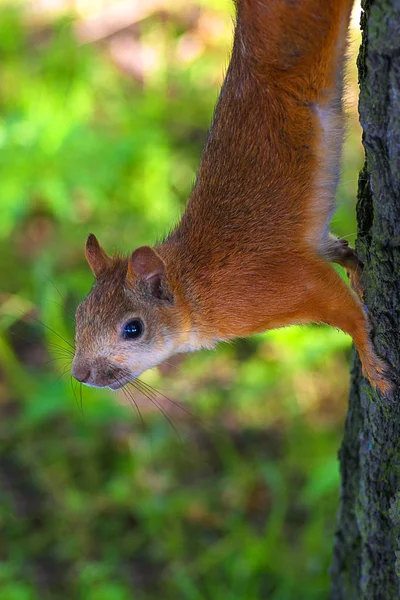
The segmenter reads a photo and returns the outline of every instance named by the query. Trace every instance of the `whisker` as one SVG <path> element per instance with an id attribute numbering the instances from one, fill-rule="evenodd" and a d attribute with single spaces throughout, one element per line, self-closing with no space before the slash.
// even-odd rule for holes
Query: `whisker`
<path id="1" fill-rule="evenodd" d="M 53 362 L 59 362 L 64 359 L 68 361 L 70 366 L 72 363 L 70 357 L 62 356 L 56 356 L 55 358 L 48 360 L 41 364 L 46 365 L 47 365 Z"/>
<path id="2" fill-rule="evenodd" d="M 56 348 L 61 348 L 61 350 L 65 350 L 67 352 L 71 352 L 69 353 L 73 354 L 73 352 L 68 346 L 64 346 L 61 344 L 56 343 L 58 342 L 53 342 L 49 340 L 47 343 L 48 346 L 53 346 Z M 73 348 L 75 347 L 71 346 L 72 349 L 75 349 Z"/>
<path id="3" fill-rule="evenodd" d="M 57 346 L 50 346 L 50 348 L 51 352 L 55 354 L 56 353 L 63 354 L 72 358 L 74 355 L 75 354 L 71 351 L 69 349 Z"/>
<path id="4" fill-rule="evenodd" d="M 56 379 L 53 384 L 53 386 L 65 375 L 70 368 L 70 364 L 68 364 L 65 368 L 65 365 L 59 368 L 64 368 L 64 369 L 60 376 L 56 378 Z"/>
<path id="5" fill-rule="evenodd" d="M 77 399 L 76 391 L 76 387 L 74 387 L 74 383 L 72 375 L 70 375 L 70 382 L 73 393 L 75 400 L 76 403 L 79 409 L 78 397 Z"/>
<path id="6" fill-rule="evenodd" d="M 136 380 L 140 387 L 142 387 L 148 390 L 153 392 L 153 394 L 157 394 L 164 398 L 192 418 L 197 421 L 205 425 L 202 421 L 177 401 L 172 399 L 161 392 L 149 384 L 137 378 Z"/>
<path id="7" fill-rule="evenodd" d="M 66 311 L 72 318 L 74 321 L 75 317 L 75 316 L 71 311 L 66 308 L 66 299 L 62 294 L 52 279 L 42 272 L 42 274 L 50 283 L 54 288 L 58 294 L 63 303 L 64 304 L 60 304 L 52 300 L 48 299 L 44 300 L 47 302 L 52 302 L 56 304 Z"/>
<path id="8" fill-rule="evenodd" d="M 51 353 L 60 358 L 71 358 L 75 355 L 70 349 L 60 345 L 52 342 L 46 341 L 46 346 L 50 347 Z M 32 347 L 36 347 L 43 348 L 45 343 L 41 340 L 39 341 L 35 341 L 27 339 L 26 336 L 23 336 L 12 331 L 8 331 L 8 335 L 10 335 L 19 340 L 23 341 L 25 346 Z M 48 361 L 43 364 L 47 364 L 52 361 Z"/>
<path id="9" fill-rule="evenodd" d="M 80 402 L 81 412 L 83 416 L 83 386 L 81 382 L 79 382 L 79 390 Z"/>
<path id="10" fill-rule="evenodd" d="M 135 384 L 137 380 L 133 380 L 133 381 L 128 383 L 128 385 L 132 385 L 134 387 L 146 397 L 163 415 L 168 422 L 175 433 L 179 441 L 182 443 L 182 439 L 172 418 L 168 413 L 156 399 L 153 394 L 151 395 L 149 394 L 151 393 L 139 388 Z"/>
<path id="11" fill-rule="evenodd" d="M 49 299 L 45 299 L 44 301 L 50 303 L 52 303 L 59 307 L 66 312 L 68 316 L 72 319 L 73 323 L 75 320 L 75 316 L 70 310 L 66 308 L 66 306 L 59 303 L 54 300 Z"/>
<path id="12" fill-rule="evenodd" d="M 57 336 L 64 342 L 74 350 L 74 348 L 72 344 L 50 327 L 44 323 L 39 319 L 38 319 L 32 315 L 25 315 L 27 314 L 22 312 L 24 311 L 20 311 L 24 316 L 28 316 L 30 318 L 34 320 L 41 325 Z"/>
<path id="13" fill-rule="evenodd" d="M 131 406 L 135 408 L 139 416 L 141 423 L 142 427 L 146 430 L 146 426 L 141 412 L 138 404 L 135 398 L 132 390 L 127 388 L 128 387 L 124 386 L 123 385 L 122 390 L 125 396 L 128 400 L 130 402 Z M 122 382 L 121 379 L 117 378 L 116 379 L 119 384 L 123 383 Z M 124 375 L 125 370 L 121 371 Z"/>
<path id="14" fill-rule="evenodd" d="M 64 297 L 61 293 L 59 289 L 56 285 L 51 278 L 50 278 L 44 273 L 42 273 L 48 280 L 53 286 L 59 295 L 62 301 L 65 303 L 66 301 Z"/>
<path id="15" fill-rule="evenodd" d="M 59 362 L 59 366 L 56 366 L 57 371 L 58 370 L 62 367 L 70 367 L 72 363 L 71 359 L 68 357 L 58 357 L 52 360 Z M 48 362 L 52 362 L 51 359 L 50 361 L 46 361 Z"/>
<path id="16" fill-rule="evenodd" d="M 169 361 L 168 360 L 164 360 L 162 364 L 169 365 L 167 366 L 171 367 L 180 373 L 183 373 L 183 370 L 176 365 Z"/>
<path id="17" fill-rule="evenodd" d="M 47 345 L 58 349 L 62 350 L 71 354 L 75 354 L 74 353 L 69 347 L 65 346 L 62 345 L 55 342 L 47 341 Z"/>
<path id="18" fill-rule="evenodd" d="M 53 361 L 55 362 L 63 360 L 68 362 L 71 366 L 72 362 L 72 357 L 68 355 L 54 353 L 54 357 L 53 358 L 48 360 L 45 364 L 47 364 Z"/>
<path id="19" fill-rule="evenodd" d="M 197 417 L 187 409 L 178 402 L 170 398 L 149 384 L 138 378 L 137 378 L 129 382 L 135 385 L 136 389 L 146 395 L 146 390 L 153 398 L 157 399 L 157 394 L 169 402 L 174 405 L 193 419 L 205 426 L 205 424 Z M 121 372 L 128 377 L 130 376 L 130 372 L 125 369 Z"/>
<path id="20" fill-rule="evenodd" d="M 130 390 L 125 387 L 122 390 L 125 396 L 128 400 L 130 402 L 131 406 L 135 408 L 137 412 L 141 422 L 142 428 L 146 429 L 145 423 L 137 402 L 134 397 L 132 390 Z"/>
<path id="21" fill-rule="evenodd" d="M 65 355 L 55 355 L 54 357 L 42 363 L 44 365 L 50 364 L 50 363 L 54 362 L 56 363 L 62 361 L 67 361 L 71 366 L 72 362 L 72 357 Z"/>

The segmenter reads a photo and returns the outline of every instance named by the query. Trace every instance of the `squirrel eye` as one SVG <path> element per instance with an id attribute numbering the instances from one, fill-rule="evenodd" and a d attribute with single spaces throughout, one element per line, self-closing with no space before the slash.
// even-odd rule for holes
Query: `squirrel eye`
<path id="1" fill-rule="evenodd" d="M 137 319 L 133 319 L 124 324 L 123 330 L 123 339 L 136 339 L 138 338 L 143 334 L 144 326 L 141 320 Z"/>

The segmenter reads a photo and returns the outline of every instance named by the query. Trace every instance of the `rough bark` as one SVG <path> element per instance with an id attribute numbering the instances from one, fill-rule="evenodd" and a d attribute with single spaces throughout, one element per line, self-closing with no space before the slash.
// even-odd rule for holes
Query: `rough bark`
<path id="1" fill-rule="evenodd" d="M 400 0 L 364 0 L 362 20 L 363 40 L 359 57 L 360 100 L 359 105 L 366 159 L 364 168 L 360 175 L 357 206 L 358 232 L 357 250 L 365 264 L 366 304 L 372 322 L 376 349 L 392 366 L 396 375 L 399 371 L 400 357 L 400 79 Z M 396 392 L 391 400 L 384 398 L 374 391 L 362 377 L 359 359 L 355 354 L 352 369 L 352 381 L 344 439 L 339 453 L 342 479 L 341 500 L 332 569 L 332 600 L 392 600 L 400 597 L 400 393 Z"/>

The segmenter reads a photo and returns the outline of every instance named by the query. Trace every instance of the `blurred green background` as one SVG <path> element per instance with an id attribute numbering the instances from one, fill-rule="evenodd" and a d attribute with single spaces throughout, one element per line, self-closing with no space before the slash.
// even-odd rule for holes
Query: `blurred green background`
<path id="1" fill-rule="evenodd" d="M 88 233 L 94 231 L 107 250 L 130 251 L 138 245 L 157 241 L 177 222 L 188 198 L 228 57 L 232 34 L 232 5 L 226 0 L 147 0 L 123 2 L 38 0 L 0 5 L 0 597 L 4 600 L 68 599 L 107 600 L 143 599 L 308 600 L 328 598 L 329 568 L 339 491 L 338 454 L 347 399 L 351 342 L 345 335 L 327 327 L 288 328 L 220 347 L 216 351 L 178 357 L 142 379 L 158 390 L 151 399 L 134 395 L 142 416 L 123 394 L 77 387 L 69 374 L 74 309 L 91 287 L 92 276 L 84 260 L 83 246 Z M 348 91 L 349 128 L 334 231 L 355 242 L 355 194 L 362 153 L 357 118 L 357 88 L 355 66 L 358 36 L 355 28 Z"/>

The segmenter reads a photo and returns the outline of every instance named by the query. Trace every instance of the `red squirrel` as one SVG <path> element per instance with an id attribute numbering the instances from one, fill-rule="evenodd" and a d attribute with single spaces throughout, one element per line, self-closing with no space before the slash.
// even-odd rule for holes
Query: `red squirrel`
<path id="1" fill-rule="evenodd" d="M 236 23 L 232 54 L 201 160 L 196 182 L 179 224 L 163 242 L 153 247 L 139 247 L 128 257 L 108 256 L 92 233 L 86 241 L 86 258 L 97 282 L 76 312 L 76 351 L 71 372 L 77 380 L 89 385 L 118 389 L 175 353 L 215 347 L 215 343 L 293 324 L 324 323 L 339 328 L 353 337 L 365 375 L 382 393 L 390 392 L 392 385 L 389 368 L 374 352 L 369 333 L 368 319 L 362 304 L 361 263 L 353 249 L 329 232 L 339 174 L 344 124 L 342 101 L 344 60 L 347 34 L 353 0 L 236 0 Z M 338 263 L 348 271 L 353 289 L 349 288 L 329 263 Z"/>

